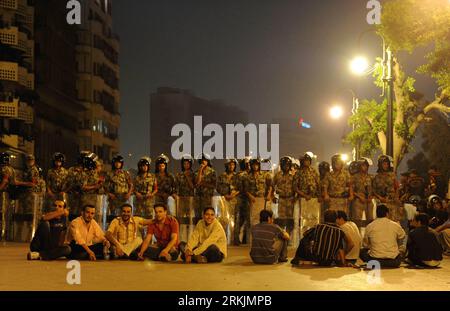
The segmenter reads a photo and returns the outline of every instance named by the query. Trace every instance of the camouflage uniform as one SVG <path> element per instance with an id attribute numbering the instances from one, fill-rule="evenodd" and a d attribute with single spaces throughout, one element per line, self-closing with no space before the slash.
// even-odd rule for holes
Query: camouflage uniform
<path id="1" fill-rule="evenodd" d="M 38 221 L 41 218 L 43 205 L 42 182 L 37 166 L 33 165 L 32 167 L 27 167 L 24 172 L 23 177 L 23 182 L 33 182 L 35 185 L 31 187 L 25 187 L 25 191 L 20 196 L 20 204 L 17 213 L 23 217 L 22 221 L 19 220 L 15 227 L 14 239 L 17 241 L 30 241 L 37 227 Z"/>
<path id="2" fill-rule="evenodd" d="M 94 169 L 92 170 L 88 170 L 83 174 L 81 196 L 81 206 L 90 205 L 94 206 L 96 212 L 95 219 L 101 227 L 102 226 L 104 230 L 106 226 L 103 221 L 103 216 L 106 211 L 104 209 L 106 198 L 103 193 L 105 193 L 103 184 L 105 181 L 105 177 L 101 173 Z M 100 187 L 94 189 L 86 190 L 83 188 L 87 187 L 98 186 L 100 185 Z"/>
<path id="3" fill-rule="evenodd" d="M 260 171 L 255 173 L 252 172 L 248 174 L 246 181 L 245 189 L 256 198 L 256 202 L 252 203 L 250 201 L 250 228 L 254 225 L 259 223 L 259 214 L 263 209 L 267 208 L 266 204 L 270 204 L 270 202 L 266 203 L 265 198 L 267 196 L 272 183 L 272 179 L 269 172 L 262 172 Z"/>
<path id="4" fill-rule="evenodd" d="M 215 170 L 208 166 L 203 170 L 203 176 L 202 181 L 200 185 L 196 185 L 196 190 L 195 192 L 196 196 L 195 223 L 202 218 L 204 208 L 208 207 L 212 207 L 212 198 L 215 192 L 217 180 L 217 176 Z M 197 180 L 200 170 L 199 168 L 195 174 L 195 180 Z"/>
<path id="5" fill-rule="evenodd" d="M 287 225 L 287 222 L 293 222 L 293 210 L 295 201 L 294 180 L 294 175 L 280 171 L 275 176 L 273 180 L 273 184 L 274 190 L 279 196 L 278 210 L 278 216 L 280 223 L 279 223 L 282 227 Z"/>
<path id="6" fill-rule="evenodd" d="M 244 242 L 249 241 L 247 237 L 250 233 L 250 204 L 249 199 L 246 193 L 247 192 L 246 187 L 248 183 L 248 179 L 249 175 L 246 171 L 241 171 L 237 174 L 236 183 L 236 187 L 240 194 L 236 197 L 237 201 L 235 210 L 236 212 L 235 218 L 236 222 L 234 238 L 235 245 L 239 244 L 239 240 Z M 243 229 L 243 235 L 242 240 L 240 240 L 241 229 Z"/>
<path id="7" fill-rule="evenodd" d="M 294 180 L 294 189 L 303 193 L 311 197 L 310 201 L 304 198 L 300 198 L 300 220 L 301 222 L 300 227 L 301 237 L 303 236 L 304 232 L 318 224 L 320 221 L 321 207 L 318 199 L 321 193 L 320 188 L 320 177 L 317 171 L 311 167 L 302 167 L 297 173 Z"/>
<path id="8" fill-rule="evenodd" d="M 46 180 L 47 188 L 52 192 L 53 196 L 47 195 L 45 207 L 45 213 L 51 210 L 55 200 L 61 200 L 65 201 L 68 200 L 64 196 L 66 181 L 68 176 L 68 171 L 63 167 L 56 169 L 52 168 L 48 170 L 47 176 Z"/>
<path id="9" fill-rule="evenodd" d="M 130 203 L 130 199 L 125 197 L 130 191 L 133 187 L 131 177 L 128 171 L 121 169 L 116 169 L 108 174 L 107 181 L 108 179 L 106 188 L 108 193 L 114 195 L 115 199 L 109 198 L 108 202 L 109 212 L 111 215 L 116 216 L 120 215 L 121 211 L 121 206 L 126 203 Z"/>
<path id="10" fill-rule="evenodd" d="M 217 190 L 222 196 L 221 212 L 219 219 L 227 235 L 229 243 L 234 244 L 235 233 L 236 213 L 237 198 L 235 197 L 229 200 L 224 197 L 230 195 L 234 192 L 238 191 L 237 184 L 238 180 L 238 176 L 236 172 L 228 173 L 225 172 L 219 176 L 217 186 Z"/>
<path id="11" fill-rule="evenodd" d="M 389 208 L 389 218 L 393 220 L 398 222 L 404 220 L 406 216 L 406 213 L 403 206 L 400 205 L 396 197 L 396 191 L 398 187 L 397 181 L 394 172 L 383 172 L 381 173 L 377 173 L 373 179 L 372 188 L 374 194 L 382 197 L 387 199 L 387 203 L 383 203 Z"/>
<path id="12" fill-rule="evenodd" d="M 195 186 L 194 173 L 191 169 L 189 176 L 186 176 L 185 172 L 180 172 L 176 175 L 175 184 L 175 189 L 174 191 L 177 195 L 177 200 L 176 205 L 177 209 L 176 214 L 179 221 L 180 227 L 180 241 L 187 241 L 191 235 L 193 231 L 194 227 L 194 216 L 195 204 L 194 200 L 195 196 Z"/>
<path id="13" fill-rule="evenodd" d="M 134 216 L 137 216 L 145 218 L 154 218 L 154 210 L 153 208 L 155 200 L 153 196 L 149 198 L 145 197 L 150 194 L 154 191 L 156 184 L 156 176 L 152 173 L 149 172 L 144 175 L 139 174 L 135 177 L 134 182 L 134 192 L 143 196 L 140 200 L 136 198 L 136 203 L 134 212 Z"/>
<path id="14" fill-rule="evenodd" d="M 345 211 L 347 215 L 349 215 L 348 200 L 351 182 L 351 176 L 347 170 L 342 169 L 341 171 L 332 171 L 331 173 L 327 173 L 323 181 L 323 188 L 327 190 L 330 198 L 329 205 L 329 209 Z"/>
<path id="15" fill-rule="evenodd" d="M 67 174 L 65 190 L 68 192 L 68 207 L 70 210 L 70 220 L 81 215 L 81 191 L 83 183 L 84 173 L 84 169 L 79 166 L 75 166 L 70 168 L 69 169 Z"/>
<path id="16" fill-rule="evenodd" d="M 352 178 L 352 182 L 355 198 L 351 206 L 351 213 L 350 218 L 360 227 L 364 226 L 373 220 L 373 206 L 370 198 L 372 195 L 372 181 L 373 177 L 369 174 L 357 173 Z M 365 211 L 366 222 L 364 224 L 362 219 L 363 213 Z M 364 202 L 357 196 L 361 196 L 367 200 L 369 200 L 368 202 Z"/>
<path id="17" fill-rule="evenodd" d="M 175 178 L 172 174 L 168 173 L 164 175 L 160 174 L 162 173 L 157 173 L 156 176 L 157 183 L 158 187 L 158 191 L 156 195 L 155 202 L 155 204 L 163 204 L 167 205 L 169 196 L 170 196 L 174 193 L 175 187 Z"/>

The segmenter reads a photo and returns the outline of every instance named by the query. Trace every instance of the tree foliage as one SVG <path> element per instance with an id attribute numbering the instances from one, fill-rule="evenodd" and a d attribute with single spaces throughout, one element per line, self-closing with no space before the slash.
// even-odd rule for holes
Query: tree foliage
<path id="1" fill-rule="evenodd" d="M 418 129 L 425 121 L 432 121 L 431 113 L 434 109 L 442 114 L 450 113 L 449 97 L 450 93 L 450 2 L 446 0 L 390 0 L 383 5 L 382 22 L 376 31 L 384 38 L 386 43 L 394 53 L 393 75 L 394 79 L 394 161 L 396 167 L 410 150 L 410 145 L 415 136 Z M 345 139 L 355 146 L 359 144 L 362 155 L 371 156 L 377 149 L 386 152 L 386 111 L 387 105 L 385 101 L 363 100 L 360 105 L 358 113 L 350 119 L 350 124 L 355 124 L 357 130 Z M 413 53 L 420 47 L 429 47 L 431 50 L 425 58 L 423 63 L 415 70 L 419 74 L 425 74 L 434 79 L 438 85 L 434 99 L 428 102 L 415 87 L 415 78 L 406 75 L 395 55 L 402 51 Z M 374 73 L 374 83 L 379 87 L 383 87 L 383 72 L 382 59 L 377 59 L 377 63 Z"/>

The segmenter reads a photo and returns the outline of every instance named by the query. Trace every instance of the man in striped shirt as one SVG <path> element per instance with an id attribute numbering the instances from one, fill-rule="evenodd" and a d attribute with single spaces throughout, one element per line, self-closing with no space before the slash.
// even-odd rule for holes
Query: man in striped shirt
<path id="1" fill-rule="evenodd" d="M 345 233 L 336 225 L 337 213 L 333 210 L 327 210 L 324 214 L 324 223 L 320 224 L 305 232 L 303 239 L 301 240 L 294 259 L 290 262 L 295 265 L 297 265 L 302 261 L 309 261 L 318 263 L 321 266 L 329 266 L 335 263 L 339 265 L 345 266 L 345 256 L 344 247 Z"/>
<path id="2" fill-rule="evenodd" d="M 273 212 L 270 210 L 262 210 L 260 213 L 260 223 L 253 226 L 252 229 L 252 246 L 250 255 L 254 263 L 261 264 L 273 264 L 277 262 L 287 262 L 287 244 L 289 240 L 289 234 L 277 225 L 273 223 Z"/>

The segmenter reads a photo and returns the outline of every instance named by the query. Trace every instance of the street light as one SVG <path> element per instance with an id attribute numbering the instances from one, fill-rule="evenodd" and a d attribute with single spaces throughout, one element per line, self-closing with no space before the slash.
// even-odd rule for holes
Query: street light
<path id="1" fill-rule="evenodd" d="M 340 106 L 333 106 L 330 110 L 330 115 L 332 119 L 340 119 L 344 113 L 342 107 Z"/>
<path id="2" fill-rule="evenodd" d="M 350 89 L 343 89 L 339 92 L 345 91 L 349 91 L 352 95 L 352 116 L 355 116 L 359 108 L 359 101 L 354 91 Z M 335 106 L 330 110 L 330 114 L 333 119 L 339 119 L 343 114 L 342 108 L 339 106 Z M 359 142 L 358 142 L 352 151 L 352 156 L 353 160 L 357 160 L 360 156 L 359 147 Z M 355 131 L 356 127 L 354 123 L 352 126 L 352 131 Z M 362 68 L 364 67 L 360 66 L 355 66 L 355 68 L 363 69 Z M 363 63 L 359 63 L 360 65 Z"/>
<path id="3" fill-rule="evenodd" d="M 389 46 L 387 46 L 384 37 L 378 33 L 375 33 L 382 39 L 383 55 L 382 61 L 383 71 L 382 77 L 383 83 L 383 91 L 382 96 L 385 96 L 387 103 L 387 113 L 386 136 L 386 154 L 393 157 L 393 87 L 393 76 L 392 72 L 393 62 L 393 54 Z M 369 74 L 377 68 L 374 66 L 370 69 L 367 65 L 366 71 L 362 74 L 363 70 L 362 69 L 365 65 L 364 61 L 361 57 L 357 57 L 352 63 L 354 63 L 354 68 L 352 65 L 352 72 L 357 73 L 358 75 Z M 376 31 L 376 29 L 368 29 L 360 34 L 358 40 L 358 49 L 360 46 L 361 40 L 364 34 L 368 33 L 366 32 Z"/>
<path id="4" fill-rule="evenodd" d="M 355 57 L 350 63 L 350 69 L 354 74 L 362 76 L 368 74 L 369 69 L 370 71 L 368 59 L 362 56 L 357 56 L 359 57 Z"/>

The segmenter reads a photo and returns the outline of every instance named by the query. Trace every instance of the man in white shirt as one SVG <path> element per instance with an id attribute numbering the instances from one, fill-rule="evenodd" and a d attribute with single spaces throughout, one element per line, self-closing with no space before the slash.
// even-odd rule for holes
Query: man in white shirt
<path id="1" fill-rule="evenodd" d="M 339 225 L 340 229 L 344 231 L 346 237 L 345 242 L 345 260 L 351 263 L 354 265 L 359 257 L 362 243 L 362 238 L 360 234 L 359 230 L 356 224 L 352 221 L 348 221 L 347 214 L 343 211 L 337 211 L 337 215 L 336 224 Z"/>
<path id="2" fill-rule="evenodd" d="M 381 267 L 399 267 L 401 263 L 402 259 L 400 246 L 402 245 L 406 235 L 400 224 L 389 219 L 388 218 L 389 209 L 385 204 L 378 205 L 376 210 L 377 218 L 366 227 L 363 243 L 364 248 L 361 252 L 360 258 L 366 262 L 373 260 L 379 261 Z"/>
<path id="3" fill-rule="evenodd" d="M 203 219 L 198 222 L 188 242 L 189 243 L 181 242 L 180 245 L 181 257 L 186 263 L 195 262 L 200 263 L 221 262 L 227 255 L 227 240 L 225 232 L 221 224 L 215 217 L 215 210 L 211 207 L 206 207 L 203 212 Z"/>
<path id="4" fill-rule="evenodd" d="M 104 255 L 109 251 L 110 244 L 108 240 L 105 238 L 104 233 L 94 218 L 95 214 L 95 207 L 88 204 L 83 207 L 82 215 L 71 222 L 66 242 L 70 244 L 71 250 L 70 259 L 82 260 L 87 259 L 94 261 L 97 259 L 104 259 Z"/>

